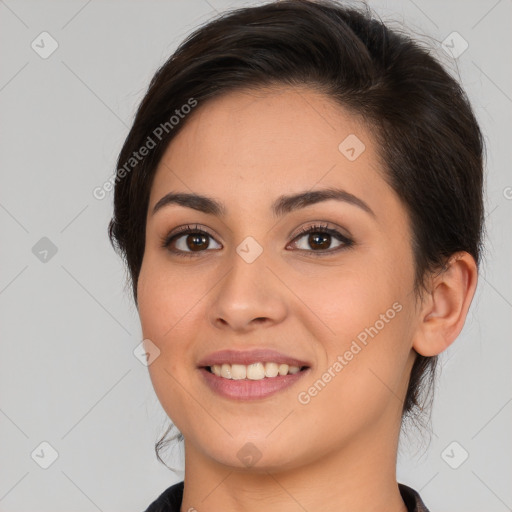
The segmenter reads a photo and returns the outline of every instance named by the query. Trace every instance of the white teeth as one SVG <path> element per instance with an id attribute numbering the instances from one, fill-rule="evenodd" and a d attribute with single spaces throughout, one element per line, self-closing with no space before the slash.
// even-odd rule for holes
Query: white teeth
<path id="1" fill-rule="evenodd" d="M 231 370 L 231 365 L 227 364 L 222 364 L 220 373 L 222 377 L 230 379 L 231 377 L 232 379 Z"/>
<path id="2" fill-rule="evenodd" d="M 269 362 L 265 364 L 265 376 L 268 377 L 274 377 L 278 375 L 278 364 L 276 363 Z"/>
<path id="3" fill-rule="evenodd" d="M 226 366 L 231 366 L 231 378 L 235 380 L 245 379 L 246 377 L 247 371 L 247 367 L 244 365 L 236 364 L 232 364 L 234 365 L 228 365 Z"/>
<path id="4" fill-rule="evenodd" d="M 300 366 L 290 366 L 287 364 L 280 364 L 272 362 L 258 362 L 249 365 L 235 364 L 232 365 L 225 363 L 221 365 L 214 365 L 210 367 L 212 372 L 217 376 L 228 379 L 239 380 L 243 379 L 256 380 L 260 380 L 264 378 L 272 378 L 279 375 L 283 376 L 289 374 L 294 374 L 300 371 Z"/>
<path id="5" fill-rule="evenodd" d="M 255 380 L 259 380 L 264 378 L 265 376 L 265 369 L 263 363 L 259 362 L 247 366 L 247 379 Z"/>

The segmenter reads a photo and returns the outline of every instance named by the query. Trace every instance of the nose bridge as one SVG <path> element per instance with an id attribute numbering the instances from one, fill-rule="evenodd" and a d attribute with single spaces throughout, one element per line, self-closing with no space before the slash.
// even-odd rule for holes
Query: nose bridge
<path id="1" fill-rule="evenodd" d="M 267 267 L 269 263 L 268 259 L 262 250 L 257 247 L 254 240 L 244 240 L 233 253 L 230 262 L 231 267 L 220 283 L 212 299 L 209 315 L 211 321 L 217 326 L 226 324 L 235 329 L 243 329 L 249 327 L 252 321 L 256 319 L 265 319 L 269 322 L 277 322 L 282 320 L 286 313 L 286 296 L 279 289 L 279 283 L 273 274 Z"/>

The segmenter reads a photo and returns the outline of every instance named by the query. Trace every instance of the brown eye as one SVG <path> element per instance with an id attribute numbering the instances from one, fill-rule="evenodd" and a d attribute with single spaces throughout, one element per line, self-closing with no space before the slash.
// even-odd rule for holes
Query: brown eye
<path id="1" fill-rule="evenodd" d="M 312 233 L 308 235 L 308 243 L 310 247 L 319 249 L 323 250 L 328 249 L 331 241 L 331 235 L 326 233 Z"/>
<path id="2" fill-rule="evenodd" d="M 295 248 L 317 255 L 332 253 L 345 249 L 353 245 L 353 241 L 334 229 L 330 228 L 326 225 L 315 225 L 304 229 L 294 238 L 293 245 Z"/>
<path id="3" fill-rule="evenodd" d="M 174 249 L 177 252 L 181 251 L 184 252 L 200 252 L 210 248 L 210 239 L 216 243 L 211 236 L 207 233 L 198 231 L 199 232 L 193 232 L 182 234 L 174 238 Z M 216 246 L 215 249 L 221 248 L 219 243 L 217 248 Z"/>
<path id="4" fill-rule="evenodd" d="M 186 247 L 192 251 L 198 251 L 203 250 L 208 248 L 209 244 L 209 239 L 208 241 L 209 236 L 199 233 L 195 234 L 189 234 L 185 236 L 185 243 Z"/>
<path id="5" fill-rule="evenodd" d="M 217 243 L 209 233 L 197 228 L 194 229 L 187 226 L 178 233 L 169 236 L 164 239 L 162 246 L 172 252 L 178 255 L 185 255 L 189 256 L 193 253 L 200 253 L 212 248 L 211 247 L 211 242 L 218 245 L 213 249 L 221 248 L 221 245 Z"/>

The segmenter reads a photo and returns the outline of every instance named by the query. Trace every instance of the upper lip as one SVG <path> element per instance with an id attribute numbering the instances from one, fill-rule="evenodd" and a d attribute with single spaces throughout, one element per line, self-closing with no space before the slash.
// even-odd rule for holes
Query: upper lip
<path id="1" fill-rule="evenodd" d="M 280 364 L 287 364 L 290 366 L 296 366 L 301 367 L 305 366 L 309 367 L 311 365 L 307 362 L 274 350 L 261 348 L 262 349 L 255 349 L 239 351 L 230 349 L 218 351 L 208 355 L 199 361 L 198 366 L 203 367 L 218 365 L 225 363 L 230 364 L 238 364 L 249 365 L 258 362 L 274 362 Z"/>

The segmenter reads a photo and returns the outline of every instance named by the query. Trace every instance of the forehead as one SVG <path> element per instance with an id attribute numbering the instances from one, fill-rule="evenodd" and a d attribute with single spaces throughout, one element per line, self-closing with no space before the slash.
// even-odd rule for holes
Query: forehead
<path id="1" fill-rule="evenodd" d="M 237 204 L 242 209 L 251 207 L 252 200 L 271 203 L 274 198 L 282 194 L 333 186 L 342 187 L 354 195 L 364 196 L 368 202 L 376 201 L 393 192 L 382 178 L 382 167 L 378 153 L 369 131 L 357 117 L 325 95 L 308 88 L 283 87 L 270 89 L 249 89 L 227 93 L 201 104 L 184 120 L 186 124 L 169 145 L 158 166 L 151 193 L 150 208 L 168 191 L 192 192 L 221 198 L 227 203 Z"/>

